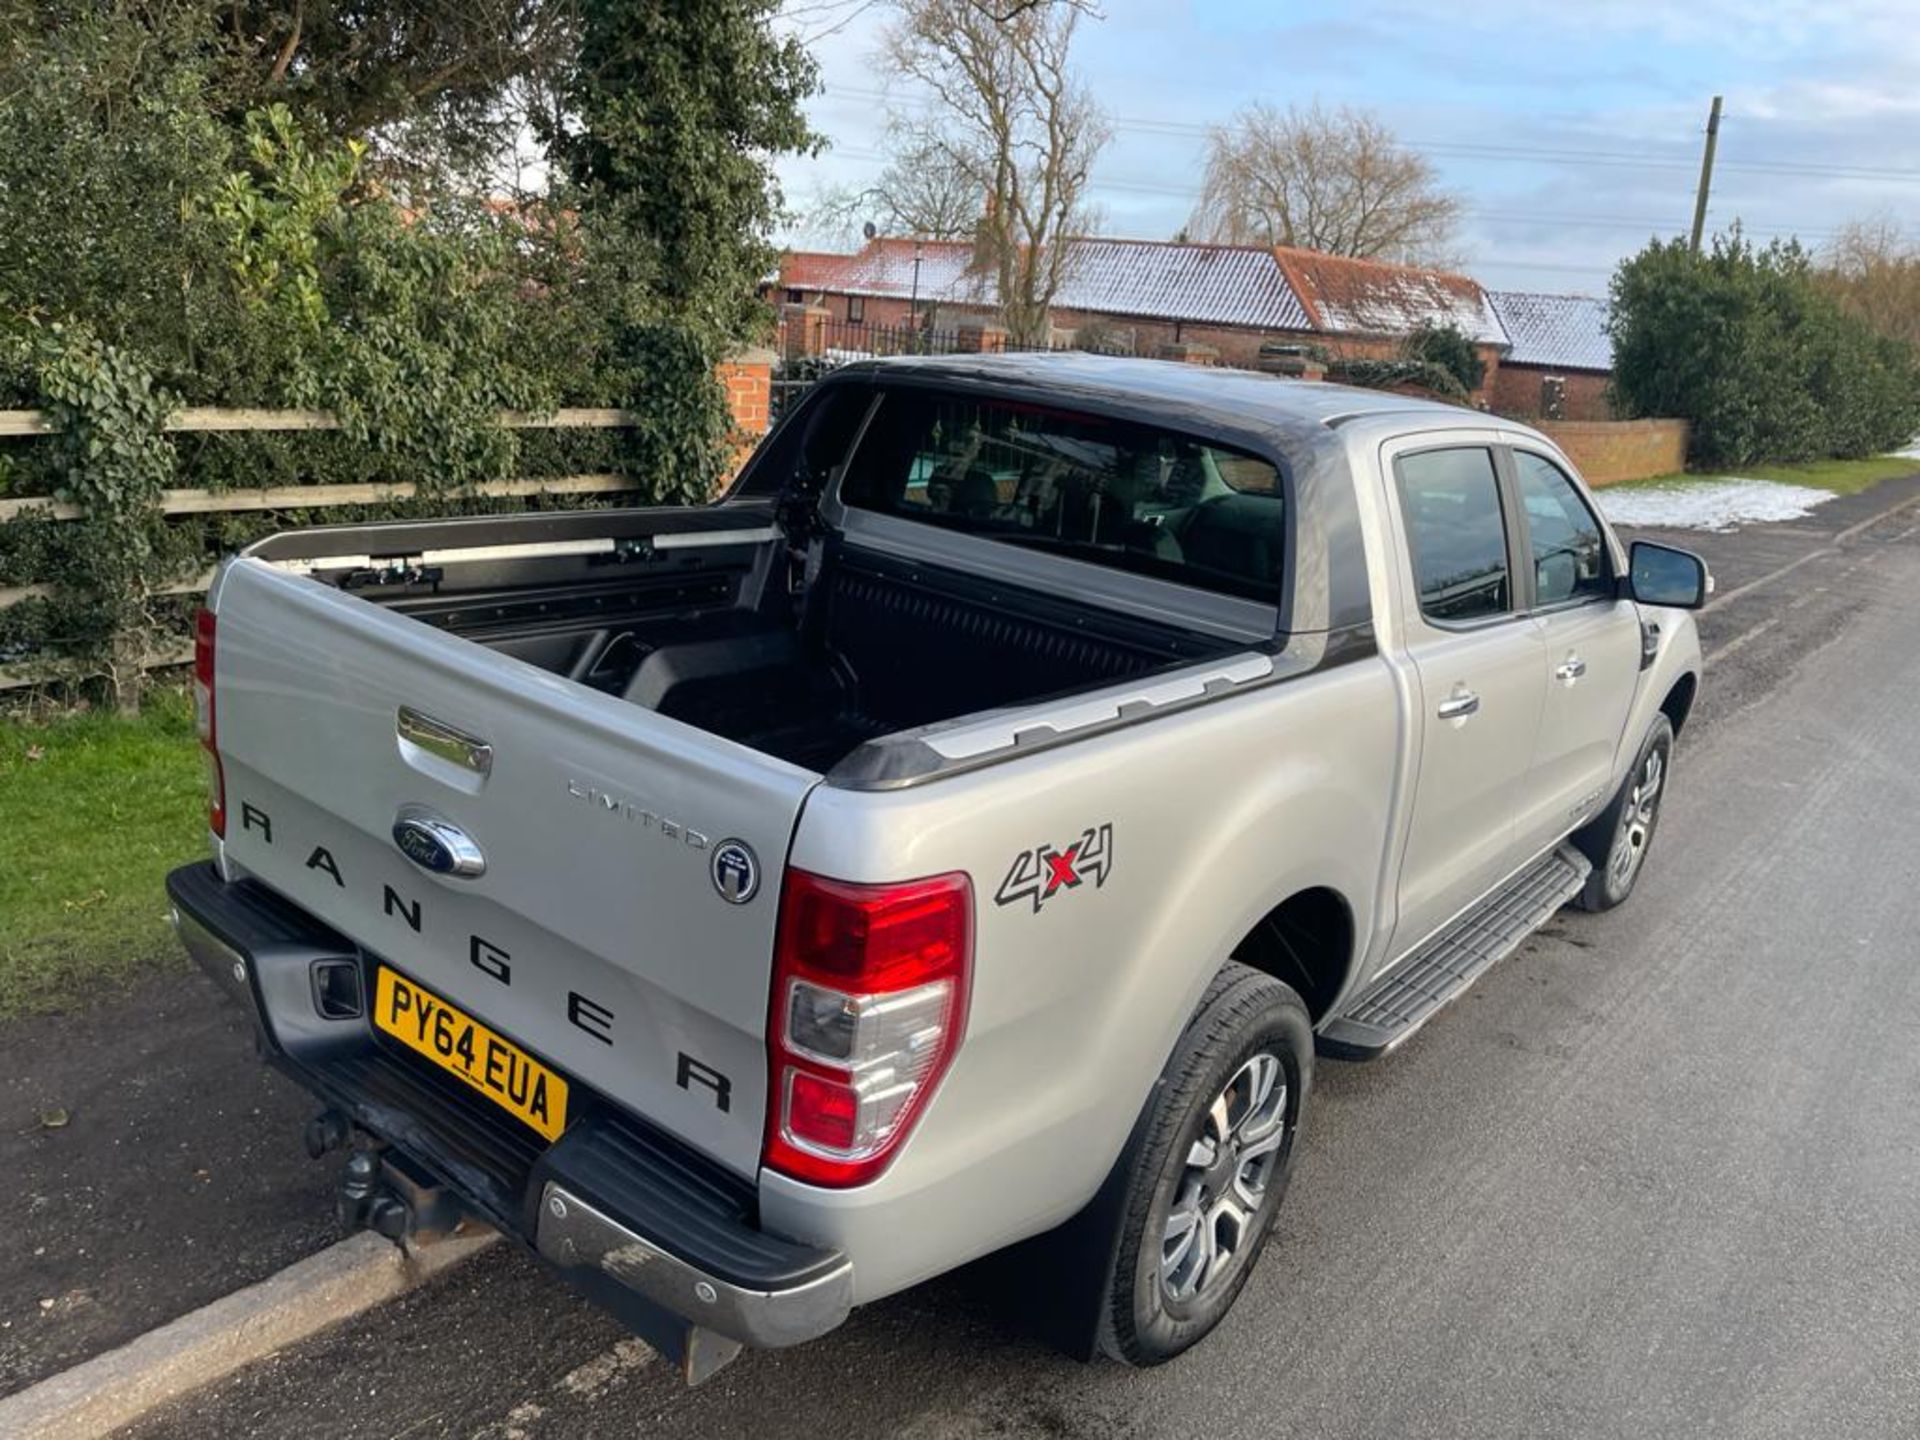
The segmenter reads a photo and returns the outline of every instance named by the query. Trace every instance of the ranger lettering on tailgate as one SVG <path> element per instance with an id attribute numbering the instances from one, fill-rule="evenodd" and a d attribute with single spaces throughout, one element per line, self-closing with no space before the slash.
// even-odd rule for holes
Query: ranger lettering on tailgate
<path id="1" fill-rule="evenodd" d="M 566 1082 L 507 1041 L 448 1003 L 382 966 L 374 1017 L 378 1027 L 483 1091 L 551 1139 L 564 1129 Z M 675 1054 L 675 1086 L 690 1092 L 697 1085 L 711 1093 L 718 1111 L 730 1111 L 732 1082 L 723 1072 L 683 1051 Z M 615 1045 L 615 1011 L 602 1002 L 570 988 L 565 1003 L 566 1018 L 577 1029 L 604 1045 Z M 478 934 L 468 934 L 469 964 L 503 986 L 513 984 L 513 955 L 503 947 Z M 382 884 L 382 913 L 425 935 L 425 902 Z M 303 866 L 324 875 L 336 888 L 349 888 L 340 864 L 326 845 L 315 845 Z M 242 829 L 257 833 L 264 844 L 275 844 L 273 817 L 248 801 L 239 805 Z"/>

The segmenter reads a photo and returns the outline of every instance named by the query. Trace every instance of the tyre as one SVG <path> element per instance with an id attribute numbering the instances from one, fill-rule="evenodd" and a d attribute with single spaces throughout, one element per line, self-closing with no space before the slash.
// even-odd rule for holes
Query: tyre
<path id="1" fill-rule="evenodd" d="M 1616 796 L 1609 806 L 1571 838 L 1595 866 L 1575 904 L 1587 911 L 1604 911 L 1623 903 L 1631 893 L 1652 842 L 1670 774 L 1674 732 L 1666 714 L 1657 716 Z"/>
<path id="2" fill-rule="evenodd" d="M 1312 1072 L 1313 1040 L 1307 1008 L 1289 986 L 1233 961 L 1218 973 L 1174 1048 L 1115 1173 L 1123 1188 L 1098 1342 L 1107 1354 L 1130 1365 L 1154 1365 L 1172 1358 L 1205 1337 L 1233 1305 L 1259 1257 L 1286 1189 Z"/>

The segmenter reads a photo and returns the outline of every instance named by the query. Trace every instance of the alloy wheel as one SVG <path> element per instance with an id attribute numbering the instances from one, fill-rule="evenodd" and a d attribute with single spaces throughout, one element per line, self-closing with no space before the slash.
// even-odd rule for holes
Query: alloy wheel
<path id="1" fill-rule="evenodd" d="M 1280 1059 L 1262 1050 L 1245 1062 L 1207 1108 L 1200 1134 L 1188 1149 L 1163 1231 L 1160 1270 L 1161 1285 L 1170 1300 L 1187 1303 L 1213 1290 L 1235 1267 L 1233 1262 L 1258 1240 L 1257 1219 L 1287 1134 L 1289 1089 Z"/>
<path id="2" fill-rule="evenodd" d="M 1664 777 L 1664 755 L 1658 747 L 1649 751 L 1629 793 L 1608 858 L 1608 873 L 1614 892 L 1621 893 L 1631 884 L 1644 857 L 1653 827 Z"/>

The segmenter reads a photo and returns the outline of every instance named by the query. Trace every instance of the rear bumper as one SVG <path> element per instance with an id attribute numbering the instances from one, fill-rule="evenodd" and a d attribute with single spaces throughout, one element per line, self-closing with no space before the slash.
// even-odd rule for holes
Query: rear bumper
<path id="1" fill-rule="evenodd" d="M 314 999 L 314 966 L 349 959 L 360 966 L 365 994 L 372 959 L 352 942 L 254 881 L 224 882 L 213 865 L 203 862 L 173 871 L 166 883 L 181 941 L 197 964 L 254 1018 L 265 1057 L 351 1121 L 441 1180 L 476 1214 L 525 1243 L 574 1285 L 694 1370 L 697 1331 L 757 1347 L 781 1347 L 814 1338 L 840 1325 L 852 1307 L 853 1269 L 846 1255 L 767 1234 L 758 1227 L 754 1187 L 584 1087 L 569 1130 L 552 1145 L 464 1087 L 378 1038 L 364 1018 L 324 1019 Z"/>

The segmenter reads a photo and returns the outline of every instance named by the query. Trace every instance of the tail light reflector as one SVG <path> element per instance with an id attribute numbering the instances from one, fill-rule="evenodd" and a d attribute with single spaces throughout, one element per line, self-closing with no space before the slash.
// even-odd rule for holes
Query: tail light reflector
<path id="1" fill-rule="evenodd" d="M 780 907 L 769 1031 L 770 1087 L 765 1164 L 780 1172 L 815 1185 L 841 1187 L 863 1183 L 882 1172 L 909 1132 L 957 1050 L 965 1025 L 972 954 L 972 892 L 967 875 L 956 873 L 896 884 L 864 886 L 788 870 Z"/>
<path id="2" fill-rule="evenodd" d="M 215 691 L 215 650 L 216 618 L 214 612 L 203 608 L 197 612 L 195 623 L 194 668 L 193 690 L 197 734 L 207 757 L 209 790 L 208 823 L 214 835 L 224 838 L 226 817 L 224 798 L 224 778 L 217 746 L 217 725 Z"/>

